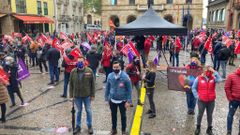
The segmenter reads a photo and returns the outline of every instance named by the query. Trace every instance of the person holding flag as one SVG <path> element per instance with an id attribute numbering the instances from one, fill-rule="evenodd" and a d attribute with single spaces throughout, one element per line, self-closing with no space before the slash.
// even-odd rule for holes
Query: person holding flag
<path id="1" fill-rule="evenodd" d="M 64 73 L 64 86 L 63 95 L 62 93 L 61 97 L 66 98 L 67 96 L 67 91 L 69 80 L 70 74 L 72 70 L 76 67 L 77 61 L 77 57 L 75 57 L 72 55 L 71 54 L 72 49 L 70 48 L 69 48 L 65 50 L 65 55 L 64 53 L 63 58 L 62 67 L 64 67 L 65 68 Z"/>

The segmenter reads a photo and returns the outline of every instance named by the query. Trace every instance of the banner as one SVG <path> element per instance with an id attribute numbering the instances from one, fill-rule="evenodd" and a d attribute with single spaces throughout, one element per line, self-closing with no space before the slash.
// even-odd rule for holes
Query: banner
<path id="1" fill-rule="evenodd" d="M 188 69 L 184 67 L 168 67 L 167 71 L 168 81 L 168 89 L 171 90 L 182 91 L 186 91 L 190 90 L 191 87 L 193 83 L 197 76 L 202 74 L 203 71 L 202 68 L 192 69 Z"/>
<path id="2" fill-rule="evenodd" d="M 18 62 L 18 81 L 20 81 L 24 79 L 25 79 L 30 76 L 30 74 L 28 70 L 27 69 L 27 68 L 22 59 L 19 59 Z"/>

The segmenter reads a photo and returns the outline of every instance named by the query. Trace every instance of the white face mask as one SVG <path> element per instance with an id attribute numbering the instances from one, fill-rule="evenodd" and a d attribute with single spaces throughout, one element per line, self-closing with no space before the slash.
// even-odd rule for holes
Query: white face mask
<path id="1" fill-rule="evenodd" d="M 10 62 L 8 61 L 5 62 L 6 65 L 10 65 Z"/>

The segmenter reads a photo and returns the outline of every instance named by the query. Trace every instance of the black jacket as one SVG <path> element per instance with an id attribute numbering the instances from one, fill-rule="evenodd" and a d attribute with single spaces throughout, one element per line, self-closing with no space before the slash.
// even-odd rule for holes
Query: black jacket
<path id="1" fill-rule="evenodd" d="M 46 56 L 46 57 L 50 65 L 57 66 L 58 65 L 58 61 L 60 58 L 60 51 L 58 51 L 58 50 L 54 48 L 51 48 L 47 51 Z"/>
<path id="2" fill-rule="evenodd" d="M 101 59 L 101 55 L 93 51 L 89 51 L 89 53 L 87 53 L 86 58 L 89 63 L 89 67 L 92 69 L 96 69 L 98 67 L 99 63 L 99 62 Z"/>
<path id="3" fill-rule="evenodd" d="M 230 56 L 231 53 L 229 48 L 226 47 L 228 46 L 223 46 L 221 50 L 220 50 L 218 55 L 219 57 L 218 56 L 219 60 L 228 60 Z"/>
<path id="4" fill-rule="evenodd" d="M 147 71 L 146 74 L 144 81 L 146 82 L 146 86 L 144 87 L 148 88 L 151 87 L 149 88 L 154 87 L 155 83 L 156 73 L 155 72 Z"/>

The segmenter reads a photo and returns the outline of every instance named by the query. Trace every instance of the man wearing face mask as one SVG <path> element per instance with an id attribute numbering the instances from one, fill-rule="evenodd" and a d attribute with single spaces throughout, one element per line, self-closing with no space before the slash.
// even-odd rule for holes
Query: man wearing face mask
<path id="1" fill-rule="evenodd" d="M 236 111 L 240 106 L 240 87 L 239 83 L 240 79 L 240 64 L 236 71 L 229 75 L 228 76 L 225 82 L 225 90 L 227 98 L 229 102 L 229 110 L 227 118 L 227 135 L 231 135 L 232 129 L 233 118 Z M 240 126 L 239 129 L 238 135 L 240 135 Z"/>
<path id="2" fill-rule="evenodd" d="M 78 57 L 78 61 L 76 67 L 71 71 L 69 81 L 70 82 L 69 85 L 70 85 L 69 90 L 70 98 L 74 98 L 74 100 L 78 110 L 76 118 L 76 127 L 74 131 L 72 132 L 75 134 L 79 133 L 81 130 L 81 121 L 82 109 L 82 105 L 84 104 L 87 115 L 87 120 L 88 132 L 89 134 L 93 134 L 92 122 L 92 118 L 91 101 L 93 101 L 95 96 L 95 81 L 93 71 L 85 65 L 85 59 L 83 56 L 79 56 L 81 57 Z"/>
<path id="3" fill-rule="evenodd" d="M 135 56 L 134 55 L 133 62 L 127 66 L 126 71 L 130 78 L 132 83 L 132 86 L 136 86 L 135 87 L 137 91 L 137 95 L 139 100 L 140 94 L 140 80 L 141 76 L 140 78 L 141 73 L 139 72 L 141 72 L 140 68 L 140 64 L 139 59 Z"/>
<path id="4" fill-rule="evenodd" d="M 129 77 L 126 72 L 122 71 L 121 68 L 120 63 L 119 61 L 115 61 L 114 63 L 113 61 L 113 72 L 109 74 L 109 75 L 107 79 L 105 94 L 105 101 L 107 101 L 110 106 L 112 121 L 112 129 L 110 134 L 113 135 L 117 134 L 117 108 L 121 109 L 120 110 L 121 117 L 122 131 L 122 135 L 126 135 L 126 111 L 130 106 L 132 99 L 131 100 L 132 95 L 132 91 L 131 82 Z"/>
<path id="5" fill-rule="evenodd" d="M 198 99 L 198 107 L 197 126 L 195 131 L 195 135 L 199 135 L 201 130 L 201 124 L 202 118 L 205 110 L 206 108 L 207 115 L 208 127 L 206 131 L 207 134 L 209 135 L 213 135 L 212 128 L 212 116 L 214 109 L 215 105 L 216 93 L 215 89 L 216 85 L 217 82 L 218 84 L 221 80 L 222 81 L 221 77 L 218 72 L 214 70 L 211 66 L 206 66 L 207 68 L 207 70 L 201 75 L 196 78 L 192 86 L 192 91 L 195 98 Z"/>

